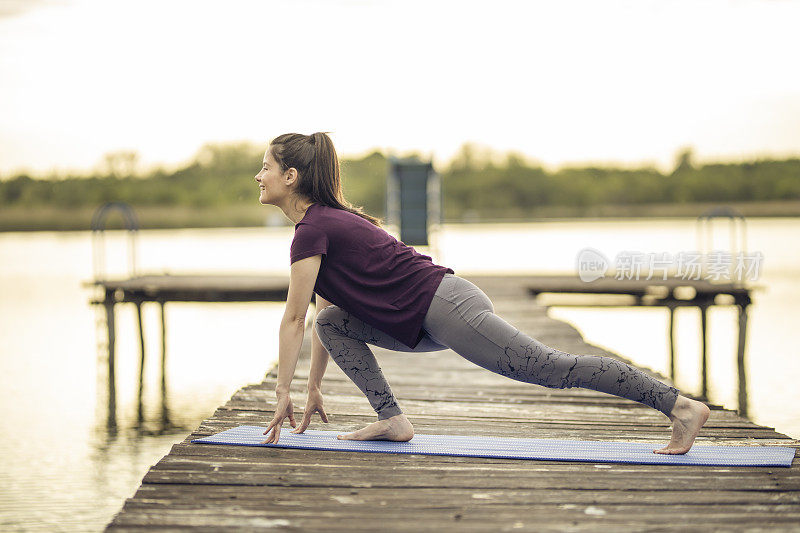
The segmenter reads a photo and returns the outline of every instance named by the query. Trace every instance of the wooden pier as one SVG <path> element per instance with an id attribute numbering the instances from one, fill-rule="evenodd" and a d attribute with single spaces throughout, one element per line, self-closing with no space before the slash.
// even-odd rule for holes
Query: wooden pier
<path id="1" fill-rule="evenodd" d="M 800 531 L 800 460 L 796 457 L 791 468 L 714 467 L 613 464 L 345 452 L 191 444 L 191 440 L 243 424 L 266 425 L 273 415 L 276 374 L 273 368 L 262 383 L 245 386 L 148 471 L 139 488 L 109 525 L 108 531 L 197 528 L 212 531 L 249 530 L 312 531 L 536 531 L 747 530 Z M 419 433 L 649 442 L 654 448 L 669 441 L 669 422 L 663 415 L 641 404 L 585 389 L 549 389 L 508 379 L 473 365 L 450 350 L 428 353 L 399 353 L 372 347 L 403 409 Z M 550 318 L 527 294 L 527 285 L 515 277 L 491 278 L 467 275 L 491 297 L 498 315 L 550 346 L 574 353 L 616 356 L 585 342 L 572 326 Z M 322 387 L 329 424 L 324 424 L 316 414 L 309 428 L 351 432 L 377 419 L 362 393 L 331 360 Z M 800 442 L 713 405 L 712 414 L 696 442 L 750 446 L 767 444 L 799 448 Z M 291 391 L 299 424 L 305 397 L 311 340 L 308 330 Z"/>
<path id="2" fill-rule="evenodd" d="M 107 330 L 108 398 L 107 427 L 116 428 L 116 325 L 115 310 L 117 304 L 132 303 L 136 306 L 139 344 L 138 409 L 138 419 L 141 424 L 144 418 L 142 401 L 146 360 L 145 339 L 142 317 L 142 306 L 146 303 L 157 303 L 160 308 L 160 375 L 162 406 L 162 425 L 169 426 L 168 412 L 165 404 L 167 395 L 166 362 L 167 352 L 165 306 L 167 302 L 286 302 L 289 280 L 288 276 L 242 275 L 181 275 L 161 274 L 136 276 L 122 279 L 97 279 L 82 283 L 86 287 L 99 287 L 102 291 L 102 297 L 91 299 L 91 304 L 104 306 Z"/>
<path id="3" fill-rule="evenodd" d="M 473 282 L 500 297 L 511 288 L 535 297 L 544 294 L 583 294 L 591 298 L 576 305 L 608 307 L 633 306 L 660 306 L 669 310 L 669 378 L 674 379 L 675 358 L 674 335 L 674 314 L 677 307 L 696 307 L 700 310 L 701 336 L 701 399 L 707 400 L 708 367 L 707 360 L 707 311 L 710 306 L 732 304 L 738 308 L 737 362 L 738 376 L 738 413 L 747 418 L 748 409 L 746 364 L 747 307 L 751 304 L 751 291 L 763 287 L 736 283 L 714 283 L 704 280 L 690 280 L 674 277 L 666 279 L 601 279 L 585 283 L 575 275 L 539 275 L 517 274 L 499 278 L 495 276 L 470 276 Z M 165 306 L 167 302 L 243 302 L 262 301 L 285 302 L 288 292 L 289 276 L 239 275 L 166 275 L 135 276 L 124 279 L 100 279 L 84 282 L 84 286 L 101 287 L 103 296 L 89 302 L 104 305 L 107 329 L 109 407 L 108 412 L 108 427 L 116 427 L 115 340 L 115 308 L 117 304 L 132 303 L 136 306 L 140 351 L 138 391 L 139 421 L 143 421 L 142 400 L 146 357 L 142 313 L 143 303 L 151 302 L 160 305 L 161 352 L 160 365 L 162 398 L 166 398 L 166 331 Z M 601 295 L 627 297 L 627 302 L 609 302 L 601 299 Z M 164 423 L 169 422 L 164 407 Z"/>

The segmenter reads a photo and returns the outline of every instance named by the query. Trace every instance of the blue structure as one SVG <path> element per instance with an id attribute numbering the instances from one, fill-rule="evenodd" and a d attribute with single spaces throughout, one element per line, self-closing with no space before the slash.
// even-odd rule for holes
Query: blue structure
<path id="1" fill-rule="evenodd" d="M 434 171 L 432 163 L 420 161 L 416 158 L 398 158 L 392 155 L 389 159 L 389 169 L 387 181 L 387 222 L 391 225 L 399 227 L 400 240 L 408 246 L 429 246 L 429 231 L 432 225 L 440 225 L 442 220 L 441 180 L 439 175 Z"/>

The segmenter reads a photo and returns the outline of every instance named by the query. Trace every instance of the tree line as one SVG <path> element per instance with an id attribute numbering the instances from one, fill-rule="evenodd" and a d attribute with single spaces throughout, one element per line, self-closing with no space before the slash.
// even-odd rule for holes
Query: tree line
<path id="1" fill-rule="evenodd" d="M 437 169 L 441 175 L 445 220 L 465 212 L 488 213 L 509 212 L 534 214 L 537 208 L 553 206 L 585 207 L 601 205 L 636 205 L 673 203 L 787 200 L 800 200 L 800 158 L 695 164 L 691 148 L 678 153 L 673 171 L 665 173 L 652 167 L 620 168 L 597 166 L 566 166 L 552 172 L 516 153 L 495 153 L 466 143 L 445 168 Z M 60 177 L 35 178 L 22 174 L 0 181 L 0 208 L 5 206 L 77 208 L 94 207 L 109 201 L 123 201 L 135 206 L 178 206 L 212 208 L 257 202 L 257 191 L 253 177 L 260 167 L 264 147 L 248 143 L 212 143 L 202 147 L 191 161 L 174 171 L 158 169 L 143 174 L 135 173 L 136 153 L 124 152 L 106 155 L 104 167 L 89 174 Z M 388 157 L 379 150 L 360 158 L 346 158 L 341 161 L 345 197 L 351 202 L 378 216 L 385 216 L 385 191 Z"/>

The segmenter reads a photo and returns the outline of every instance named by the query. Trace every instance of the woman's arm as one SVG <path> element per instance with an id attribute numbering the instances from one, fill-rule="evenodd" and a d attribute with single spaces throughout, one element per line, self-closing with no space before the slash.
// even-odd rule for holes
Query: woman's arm
<path id="1" fill-rule="evenodd" d="M 278 374 L 276 389 L 276 394 L 289 394 L 291 382 L 294 376 L 304 335 L 304 322 L 300 322 L 296 320 L 292 321 L 285 317 L 281 322 L 279 333 L 279 351 Z"/>
<path id="2" fill-rule="evenodd" d="M 321 255 L 317 255 L 297 261 L 292 264 L 286 307 L 279 331 L 279 351 L 278 374 L 276 393 L 289 393 L 290 385 L 294 375 L 303 339 L 305 327 L 305 318 L 311 299 L 321 263 Z"/>
<path id="3" fill-rule="evenodd" d="M 312 339 L 311 362 L 308 383 L 308 391 L 319 391 L 325 372 L 329 358 L 329 354 L 322 344 L 314 327 L 312 330 Z M 321 310 L 333 304 L 317 294 L 315 308 L 315 320 Z"/>
<path id="4" fill-rule="evenodd" d="M 305 327 L 305 318 L 321 263 L 321 255 L 316 255 L 292 263 L 286 308 L 279 330 L 279 356 L 276 395 L 277 400 L 273 419 L 263 434 L 271 433 L 263 443 L 277 443 L 284 420 L 288 417 L 292 426 L 296 427 L 293 412 L 293 406 L 290 396 L 290 386 L 294 375 L 302 344 Z"/>

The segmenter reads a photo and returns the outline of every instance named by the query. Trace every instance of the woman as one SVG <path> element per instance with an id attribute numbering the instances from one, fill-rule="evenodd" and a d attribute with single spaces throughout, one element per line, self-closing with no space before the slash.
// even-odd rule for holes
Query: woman
<path id="1" fill-rule="evenodd" d="M 320 388 L 329 355 L 366 396 L 378 416 L 378 421 L 339 439 L 408 441 L 414 436 L 413 427 L 402 412 L 368 344 L 392 350 L 422 352 L 450 349 L 477 365 L 513 379 L 554 388 L 583 387 L 616 395 L 654 407 L 671 419 L 673 427 L 671 442 L 655 453 L 686 454 L 711 412 L 705 404 L 679 395 L 677 390 L 618 360 L 607 357 L 569 354 L 549 347 L 522 332 L 495 314 L 491 300 L 476 286 L 391 236 L 380 225 L 380 221 L 345 202 L 342 193 L 338 159 L 331 139 L 324 132 L 311 135 L 285 134 L 274 139 L 264 154 L 262 170 L 254 177 L 260 188 L 260 203 L 278 206 L 296 226 L 290 251 L 291 273 L 286 308 L 279 332 L 279 361 L 275 416 L 263 434 L 272 433 L 263 443 L 277 443 L 283 422 L 287 417 L 297 433 L 305 431 L 315 411 L 328 423 Z M 289 392 L 304 334 L 306 313 L 313 293 L 317 296 L 307 400 L 300 428 L 295 421 Z"/>

